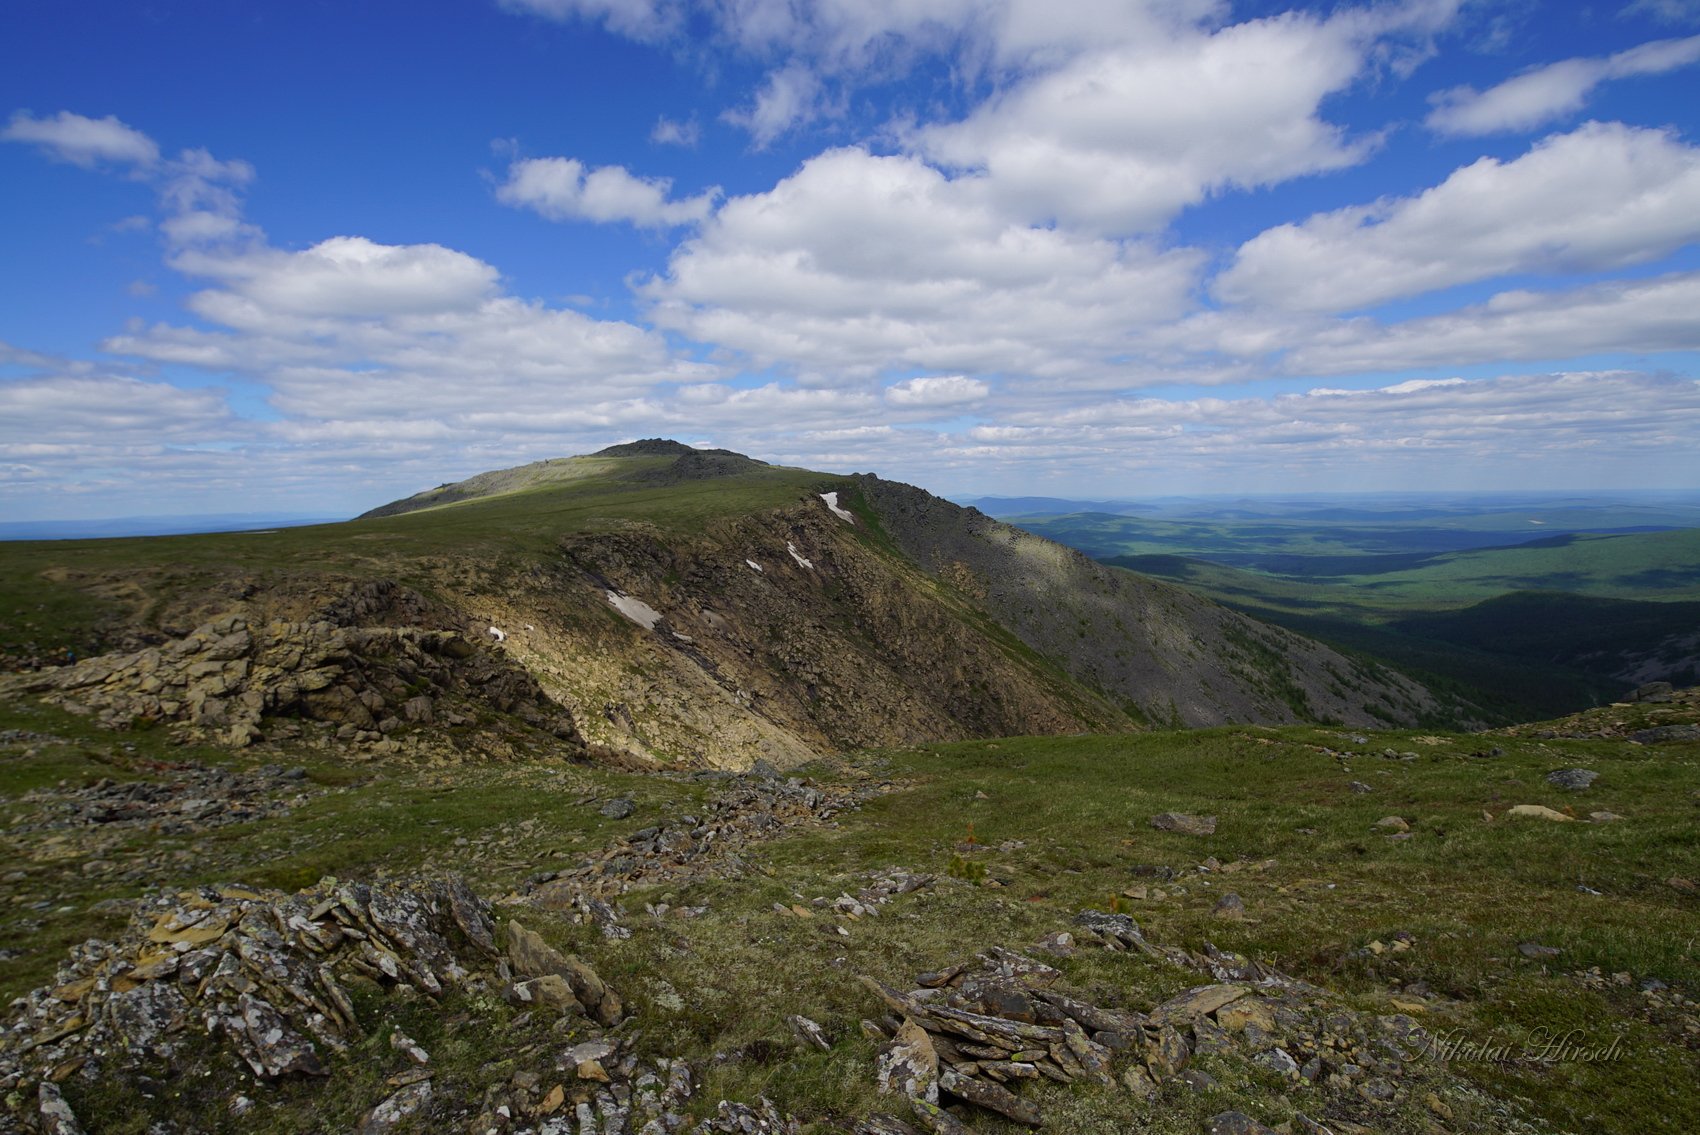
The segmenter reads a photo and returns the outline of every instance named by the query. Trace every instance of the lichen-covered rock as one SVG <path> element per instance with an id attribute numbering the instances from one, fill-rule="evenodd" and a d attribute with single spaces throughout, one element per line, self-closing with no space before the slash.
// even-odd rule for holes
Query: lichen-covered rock
<path id="1" fill-rule="evenodd" d="M 1190 835 L 1213 835 L 1216 829 L 1217 819 L 1213 816 L 1198 816 L 1174 812 L 1164 812 L 1152 817 L 1150 825 L 1158 830 Z"/>
<path id="2" fill-rule="evenodd" d="M 937 1103 L 937 1080 L 939 1068 L 939 1058 L 927 1031 L 911 1020 L 905 1019 L 891 1044 L 881 1051 L 876 1062 L 876 1079 L 880 1091 L 910 1099 L 922 1099 L 932 1103 Z"/>
<path id="3" fill-rule="evenodd" d="M 373 1108 L 361 1121 L 356 1129 L 356 1135 L 386 1135 L 400 1128 L 429 1104 L 433 1093 L 432 1084 L 428 1079 L 417 1083 L 404 1086 Z"/>
<path id="4" fill-rule="evenodd" d="M 1537 819 L 1558 822 L 1572 822 L 1575 818 L 1542 805 L 1526 804 L 1520 804 L 1507 809 L 1505 816 L 1514 818 Z"/>
<path id="5" fill-rule="evenodd" d="M 38 1109 L 43 1135 L 84 1135 L 84 1129 L 54 1083 L 45 1080 L 40 1083 L 38 1091 Z"/>
<path id="6" fill-rule="evenodd" d="M 718 1104 L 716 1117 L 706 1120 L 693 1129 L 698 1135 L 800 1135 L 803 1125 L 795 1118 L 782 1112 L 772 1101 L 762 1097 L 757 1108 L 740 1102 L 723 1100 Z"/>
<path id="7" fill-rule="evenodd" d="M 1276 1135 L 1274 1130 L 1256 1121 L 1242 1112 L 1232 1111 L 1218 1114 L 1209 1120 L 1206 1129 L 1208 1135 Z"/>

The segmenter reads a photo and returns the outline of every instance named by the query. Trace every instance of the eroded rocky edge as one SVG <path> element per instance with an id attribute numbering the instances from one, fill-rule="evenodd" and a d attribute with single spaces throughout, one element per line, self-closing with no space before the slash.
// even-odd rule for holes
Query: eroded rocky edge
<path id="1" fill-rule="evenodd" d="M 95 717 L 107 729 L 156 724 L 179 726 L 190 734 L 239 748 L 267 739 L 305 739 L 337 744 L 346 752 L 376 755 L 454 752 L 455 730 L 478 731 L 481 756 L 501 751 L 492 738 L 507 716 L 558 740 L 568 755 L 581 755 L 585 747 L 570 714 L 546 694 L 533 677 L 507 655 L 455 626 L 462 620 L 389 580 L 350 585 L 344 594 L 301 620 L 264 619 L 259 611 L 227 613 L 163 644 L 81 660 L 74 664 L 0 679 L 0 691 L 38 695 L 51 704 Z"/>

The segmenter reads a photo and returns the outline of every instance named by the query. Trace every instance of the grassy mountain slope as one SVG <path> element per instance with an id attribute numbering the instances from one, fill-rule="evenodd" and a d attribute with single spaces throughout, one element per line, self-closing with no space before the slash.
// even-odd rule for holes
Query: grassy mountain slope
<path id="1" fill-rule="evenodd" d="M 1412 720 L 1439 710 L 1428 694 L 1394 674 L 1346 658 L 1313 642 L 1240 617 L 1185 590 L 1107 569 L 1074 551 L 907 486 L 865 477 L 860 489 L 906 555 L 935 574 L 972 591 L 992 615 L 1035 649 L 1061 662 L 1074 678 L 1133 703 L 1148 719 L 1193 725 L 1239 720 Z"/>
<path id="2" fill-rule="evenodd" d="M 843 1133 L 1022 1130 L 968 1098 L 1042 1112 L 1046 1131 L 1187 1135 L 1221 1129 L 1454 1135 L 1693 1131 L 1700 1122 L 1700 915 L 1694 789 L 1700 691 L 1650 692 L 1647 701 L 1493 735 L 1313 724 L 1129 730 L 1145 697 L 1220 715 L 1283 706 L 1280 683 L 1351 663 L 1162 583 L 1123 573 L 900 484 L 741 464 L 723 455 L 635 451 L 586 478 L 516 476 L 459 499 L 312 531 L 7 547 L 0 571 L 7 648 L 62 649 L 74 634 L 108 652 L 85 664 L 0 678 L 0 1003 L 0 1129 L 37 1133 L 560 1132 Z M 948 1115 L 877 1086 L 893 1033 L 937 1035 Z M 629 754 L 735 763 L 761 753 L 801 759 L 830 746 L 836 754 L 780 774 L 659 767 Z M 73 714 L 96 697 L 123 708 L 180 702 L 221 730 L 168 728 L 164 717 Z M 1348 669 L 1388 713 L 1416 688 Z M 866 976 L 907 999 L 908 1030 Z"/>
<path id="3" fill-rule="evenodd" d="M 785 765 L 846 748 L 981 736 L 1256 720 L 1409 723 L 1444 711 L 1422 688 L 1160 584 L 1119 579 L 1073 554 L 912 490 L 870 478 L 840 478 L 657 441 L 483 476 L 404 501 L 349 524 L 218 536 L 9 546 L 0 581 L 4 644 L 12 657 L 167 647 L 210 621 L 237 615 L 252 627 L 309 627 L 353 588 L 384 580 L 415 596 L 439 629 L 498 653 L 536 679 L 569 714 L 587 745 L 667 762 L 744 766 L 761 757 Z M 290 714 L 305 704 L 293 678 L 255 677 L 242 659 L 154 707 L 148 658 L 139 656 L 117 685 L 138 694 L 105 711 L 200 715 L 221 727 L 248 720 L 244 706 Z M 377 702 L 325 720 L 343 735 L 401 745 L 420 730 L 398 716 L 409 674 L 373 693 L 339 670 L 349 696 Z M 268 667 L 296 631 L 263 645 Z M 837 517 L 820 495 L 835 492 L 853 519 Z"/>

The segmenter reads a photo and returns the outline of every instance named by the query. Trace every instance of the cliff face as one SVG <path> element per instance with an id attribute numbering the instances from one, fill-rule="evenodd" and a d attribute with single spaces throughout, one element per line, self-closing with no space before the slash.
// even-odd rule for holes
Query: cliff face
<path id="1" fill-rule="evenodd" d="M 566 538 L 541 611 L 537 592 L 512 597 L 538 614 L 509 648 L 534 654 L 533 669 L 575 712 L 587 737 L 615 747 L 631 744 L 717 763 L 746 764 L 760 757 L 783 764 L 849 748 L 982 736 L 1131 728 L 1135 723 L 1108 701 L 1076 686 L 950 590 L 878 546 L 815 501 L 789 510 L 720 524 L 686 541 L 643 530 Z M 639 611 L 637 622 L 619 606 Z"/>

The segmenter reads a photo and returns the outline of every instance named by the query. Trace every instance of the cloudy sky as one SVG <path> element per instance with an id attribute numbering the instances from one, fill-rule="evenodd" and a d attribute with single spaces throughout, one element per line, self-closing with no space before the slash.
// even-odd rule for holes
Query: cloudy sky
<path id="1" fill-rule="evenodd" d="M 1009 491 L 1098 497 L 1207 492 L 1696 487 L 1700 459 L 1700 0 L 1371 0 L 1313 7 L 1215 0 L 471 0 L 457 4 L 96 0 L 72 20 L 51 0 L 13 0 L 0 58 L 0 520 L 267 510 L 346 513 L 475 472 L 657 434 L 823 469 L 876 471 L 957 495 Z"/>

